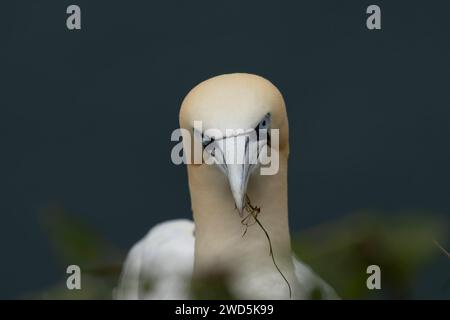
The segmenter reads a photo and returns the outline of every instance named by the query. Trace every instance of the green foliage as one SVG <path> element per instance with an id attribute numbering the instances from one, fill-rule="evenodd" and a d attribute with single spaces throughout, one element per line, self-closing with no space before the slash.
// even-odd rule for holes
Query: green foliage
<path id="1" fill-rule="evenodd" d="M 192 294 L 195 299 L 204 300 L 233 300 L 235 299 L 231 293 L 228 286 L 229 280 L 228 282 L 229 275 L 225 272 L 219 271 L 213 274 L 208 274 L 201 277 L 197 277 L 193 279 L 191 289 Z"/>
<path id="2" fill-rule="evenodd" d="M 327 224 L 302 233 L 293 239 L 293 249 L 302 260 L 308 264 L 321 276 L 333 286 L 341 297 L 345 299 L 366 298 L 410 298 L 418 272 L 438 254 L 442 254 L 436 246 L 434 241 L 443 237 L 446 230 L 444 220 L 431 215 L 404 214 L 387 217 L 383 215 L 372 213 L 360 213 L 341 219 L 336 222 Z M 373 264 L 380 266 L 382 273 L 382 293 L 366 289 L 366 267 Z"/>
<path id="3" fill-rule="evenodd" d="M 68 300 L 92 300 L 90 299 L 105 300 L 112 299 L 113 295 L 113 291 L 117 283 L 117 277 L 100 275 L 93 276 L 88 274 L 83 273 L 81 290 L 68 290 L 65 281 L 60 282 L 39 292 L 28 294 L 23 297 L 26 299 L 35 299 Z"/>
<path id="4" fill-rule="evenodd" d="M 302 260 L 311 266 L 313 270 L 330 284 L 343 299 L 380 298 L 406 298 L 411 297 L 417 276 L 420 270 L 432 261 L 433 257 L 446 255 L 435 245 L 434 240 L 444 244 L 443 238 L 448 228 L 447 221 L 429 214 L 403 214 L 388 216 L 384 214 L 367 212 L 352 215 L 313 229 L 304 231 L 293 237 L 293 249 Z M 43 224 L 63 268 L 70 264 L 78 264 L 82 270 L 82 290 L 67 290 L 64 277 L 65 269 L 61 271 L 62 277 L 61 282 L 37 293 L 27 294 L 25 298 L 52 299 L 111 299 L 114 288 L 118 282 L 118 278 L 125 255 L 108 243 L 95 230 L 58 207 L 43 212 Z M 192 288 L 194 296 L 198 299 L 233 299 L 226 285 L 226 273 L 216 274 L 193 280 Z M 372 264 L 379 265 L 382 271 L 382 293 L 368 290 L 366 286 L 366 267 Z M 321 299 L 320 293 L 312 295 L 313 299 Z"/>
<path id="5" fill-rule="evenodd" d="M 42 224 L 54 249 L 63 269 L 60 274 L 65 275 L 65 269 L 68 265 L 73 264 L 80 266 L 82 273 L 82 290 L 68 290 L 64 279 L 59 283 L 36 293 L 27 294 L 26 297 L 40 299 L 111 299 L 114 288 L 117 284 L 121 269 L 121 264 L 124 259 L 124 255 L 101 237 L 97 232 L 82 221 L 67 213 L 62 208 L 54 207 L 44 211 L 42 215 Z"/>

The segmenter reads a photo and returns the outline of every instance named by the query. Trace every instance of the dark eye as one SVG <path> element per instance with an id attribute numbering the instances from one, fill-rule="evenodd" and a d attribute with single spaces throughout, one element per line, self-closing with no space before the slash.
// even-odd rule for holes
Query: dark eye
<path id="1" fill-rule="evenodd" d="M 269 112 L 259 123 L 255 131 L 256 131 L 256 135 L 258 140 L 263 139 L 267 139 L 267 144 L 270 145 L 270 134 L 271 116 Z M 260 136 L 260 130 L 266 130 L 267 134 L 261 137 Z"/>
<path id="2" fill-rule="evenodd" d="M 213 142 L 214 142 L 214 138 L 209 138 L 208 136 L 204 135 L 203 138 L 203 143 L 202 141 L 203 148 L 205 148 L 210 144 Z"/>
<path id="3" fill-rule="evenodd" d="M 268 129 L 270 125 L 270 119 L 271 121 L 270 114 L 267 114 L 260 122 L 257 129 Z"/>

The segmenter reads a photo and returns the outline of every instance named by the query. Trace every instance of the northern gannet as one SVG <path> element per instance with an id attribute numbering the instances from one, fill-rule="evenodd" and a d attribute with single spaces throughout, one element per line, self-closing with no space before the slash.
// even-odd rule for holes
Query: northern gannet
<path id="1" fill-rule="evenodd" d="M 216 76 L 201 83 L 192 89 L 184 99 L 180 111 L 180 127 L 190 132 L 195 132 L 194 121 L 201 121 L 204 130 L 215 128 L 223 134 L 222 138 L 203 137 L 203 146 L 216 144 L 212 158 L 223 158 L 225 164 L 187 164 L 188 176 L 194 222 L 187 220 L 174 220 L 155 225 L 149 233 L 132 248 L 127 257 L 115 295 L 116 299 L 189 299 L 191 279 L 219 270 L 229 273 L 229 288 L 234 297 L 245 299 L 305 299 L 311 297 L 312 290 L 319 290 L 323 298 L 334 299 L 338 297 L 332 288 L 322 280 L 307 266 L 298 260 L 292 253 L 288 221 L 287 170 L 289 147 L 288 121 L 283 97 L 277 88 L 268 80 L 252 74 L 237 73 Z M 279 165 L 276 175 L 262 175 L 259 170 L 260 164 L 250 164 L 246 161 L 233 163 L 227 160 L 231 149 L 224 147 L 226 141 L 230 141 L 235 151 L 234 158 L 254 155 L 259 160 L 261 148 L 270 148 L 270 134 L 257 142 L 257 147 L 252 149 L 246 139 L 232 139 L 236 136 L 224 133 L 230 129 L 278 129 L 279 137 L 278 149 L 270 149 L 270 155 L 278 155 Z M 253 205 L 261 208 L 257 218 L 270 237 L 274 258 L 270 255 L 268 239 L 262 229 L 256 224 L 246 227 L 241 223 L 246 214 L 247 195 Z M 192 143 L 184 143 L 187 157 L 192 157 Z"/>

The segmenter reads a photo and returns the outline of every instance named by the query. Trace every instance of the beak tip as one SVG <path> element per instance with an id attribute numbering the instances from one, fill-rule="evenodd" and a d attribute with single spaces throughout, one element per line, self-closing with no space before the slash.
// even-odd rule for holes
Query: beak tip
<path id="1" fill-rule="evenodd" d="M 232 192 L 233 194 L 234 201 L 236 210 L 239 212 L 240 217 L 243 217 L 244 205 L 244 200 L 243 191 L 241 190 L 237 191 L 239 192 L 234 191 Z"/>
<path id="2" fill-rule="evenodd" d="M 239 215 L 242 219 L 243 216 L 243 209 L 241 208 L 237 208 Z"/>

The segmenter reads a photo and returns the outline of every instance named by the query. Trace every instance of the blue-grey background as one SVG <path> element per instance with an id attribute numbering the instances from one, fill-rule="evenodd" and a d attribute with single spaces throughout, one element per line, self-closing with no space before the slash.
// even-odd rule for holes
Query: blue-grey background
<path id="1" fill-rule="evenodd" d="M 64 268 L 58 264 L 39 222 L 39 211 L 56 203 L 93 225 L 112 243 L 126 250 L 158 221 L 191 215 L 185 168 L 170 162 L 170 134 L 178 125 L 178 110 L 183 97 L 196 83 L 215 75 L 232 72 L 256 73 L 270 79 L 284 94 L 289 114 L 291 145 L 289 180 L 290 227 L 296 232 L 360 209 L 374 208 L 388 214 L 406 209 L 424 210 L 449 215 L 450 149 L 450 28 L 448 24 L 449 3 L 445 1 L 145 1 L 30 1 L 3 1 L 0 12 L 0 298 L 12 298 L 47 286 L 64 277 Z M 382 31 L 368 31 L 365 25 L 367 5 L 375 3 L 382 8 Z M 72 3 L 80 5 L 82 12 L 82 31 L 66 30 L 66 7 Z M 426 275 L 417 297 L 439 297 L 430 272 Z"/>

